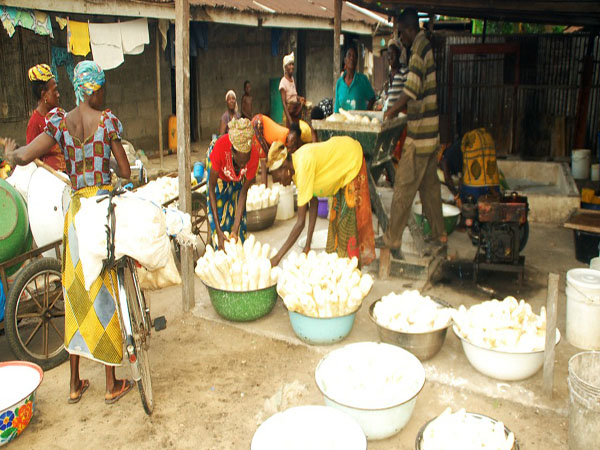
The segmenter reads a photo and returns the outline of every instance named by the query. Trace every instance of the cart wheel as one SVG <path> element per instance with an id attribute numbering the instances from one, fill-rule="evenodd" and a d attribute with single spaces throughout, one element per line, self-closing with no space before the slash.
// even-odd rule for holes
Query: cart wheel
<path id="1" fill-rule="evenodd" d="M 18 358 L 36 363 L 46 370 L 52 369 L 63 362 L 68 358 L 68 354 L 64 347 L 64 318 L 65 314 L 60 262 L 54 258 L 41 258 L 33 261 L 20 271 L 11 287 L 7 298 L 5 323 L 7 339 L 12 350 Z"/>
<path id="2" fill-rule="evenodd" d="M 199 236 L 201 243 L 199 243 L 196 253 L 196 259 L 204 254 L 206 247 L 210 242 L 210 229 L 208 220 L 206 194 L 193 192 L 192 195 L 192 215 L 191 219 L 192 225 L 192 232 Z"/>

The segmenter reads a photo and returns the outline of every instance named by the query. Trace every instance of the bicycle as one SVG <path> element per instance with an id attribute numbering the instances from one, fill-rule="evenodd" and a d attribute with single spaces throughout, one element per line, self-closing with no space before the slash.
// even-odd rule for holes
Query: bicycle
<path id="1" fill-rule="evenodd" d="M 114 238 L 115 222 L 114 205 L 111 199 L 124 191 L 115 190 L 108 195 L 109 203 L 108 218 L 111 225 L 107 227 L 108 258 L 105 264 L 105 268 L 115 268 L 117 274 L 116 289 L 113 282 L 113 289 L 118 291 L 119 300 L 116 308 L 127 355 L 127 359 L 131 365 L 132 377 L 138 386 L 143 407 L 147 415 L 151 415 L 154 407 L 149 357 L 148 356 L 149 340 L 152 327 L 158 332 L 166 328 L 166 318 L 162 316 L 155 318 L 153 322 L 150 315 L 150 308 L 140 287 L 136 270 L 137 261 L 126 255 L 115 262 L 114 257 Z M 101 198 L 98 202 L 105 199 Z"/>

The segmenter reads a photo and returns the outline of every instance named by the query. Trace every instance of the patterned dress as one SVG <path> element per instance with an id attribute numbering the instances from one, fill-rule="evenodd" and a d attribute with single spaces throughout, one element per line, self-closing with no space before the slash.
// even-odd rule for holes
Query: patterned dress
<path id="1" fill-rule="evenodd" d="M 256 175 L 258 164 L 258 149 L 252 148 L 250 160 L 237 174 L 233 165 L 233 158 L 229 136 L 225 134 L 212 142 L 207 153 L 207 174 L 209 181 L 212 170 L 219 172 L 215 191 L 218 220 L 222 231 L 231 232 L 234 222 L 239 197 L 244 181 L 253 179 Z M 210 202 L 210 196 L 208 196 L 208 216 L 213 246 L 218 249 L 218 237 L 216 231 L 215 221 Z M 245 204 L 240 226 L 239 233 L 240 239 L 244 242 L 247 230 Z"/>
<path id="2" fill-rule="evenodd" d="M 103 271 L 97 279 L 92 283 L 89 292 L 84 287 L 84 280 L 81 263 L 79 259 L 77 232 L 74 219 L 79 210 L 81 198 L 88 198 L 97 195 L 100 190 L 111 191 L 110 180 L 109 163 L 112 141 L 121 139 L 123 128 L 117 117 L 108 110 L 103 111 L 97 128 L 94 133 L 81 142 L 77 137 L 70 135 L 66 125 L 66 113 L 63 109 L 55 108 L 47 115 L 45 132 L 57 142 L 64 154 L 67 170 L 73 186 L 70 204 L 65 216 L 64 227 L 62 265 L 62 279 L 65 303 L 65 347 L 70 354 L 79 355 L 110 365 L 120 365 L 122 360 L 122 336 L 116 308 L 118 300 L 118 291 L 116 287 L 116 274 L 114 270 Z"/>

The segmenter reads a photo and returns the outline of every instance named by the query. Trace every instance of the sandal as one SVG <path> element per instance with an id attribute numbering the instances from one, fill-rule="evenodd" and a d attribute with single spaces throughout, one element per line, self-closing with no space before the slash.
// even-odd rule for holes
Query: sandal
<path id="1" fill-rule="evenodd" d="M 68 402 L 69 404 L 73 404 L 78 403 L 81 399 L 83 395 L 89 387 L 90 385 L 89 380 L 85 379 L 86 380 L 80 380 L 81 384 L 81 386 L 78 395 L 75 397 L 69 396 Z"/>
<path id="2" fill-rule="evenodd" d="M 120 391 L 110 398 L 105 397 L 105 403 L 108 404 L 112 404 L 116 402 L 130 391 L 134 385 L 134 382 L 131 380 L 120 380 L 122 381 L 122 385 Z"/>

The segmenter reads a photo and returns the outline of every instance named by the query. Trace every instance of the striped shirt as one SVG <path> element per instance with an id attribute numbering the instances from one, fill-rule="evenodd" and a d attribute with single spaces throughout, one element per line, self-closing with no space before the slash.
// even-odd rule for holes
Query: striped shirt
<path id="1" fill-rule="evenodd" d="M 384 110 L 385 111 L 393 106 L 399 99 L 404 87 L 407 78 L 408 70 L 407 65 L 402 65 L 392 78 L 387 92 L 387 97 L 385 105 Z"/>
<path id="2" fill-rule="evenodd" d="M 424 31 L 420 31 L 415 38 L 411 48 L 411 55 L 409 61 L 409 73 L 403 90 L 410 98 L 407 105 L 407 143 L 412 140 L 415 146 L 417 154 L 429 154 L 437 150 L 439 146 L 439 120 L 437 99 L 436 70 L 431 43 L 425 36 Z"/>

